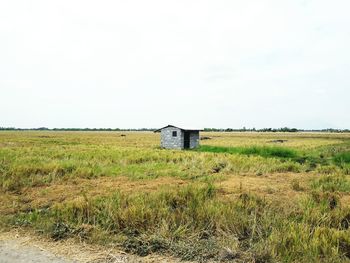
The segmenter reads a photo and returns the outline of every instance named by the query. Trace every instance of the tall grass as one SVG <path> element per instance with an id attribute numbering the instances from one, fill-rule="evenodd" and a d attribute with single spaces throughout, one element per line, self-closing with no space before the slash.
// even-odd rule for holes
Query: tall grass
<path id="1" fill-rule="evenodd" d="M 321 190 L 324 191 L 332 191 L 332 192 L 336 191 L 348 193 L 350 192 L 350 182 L 349 178 L 343 175 L 325 175 L 319 178 L 318 178 L 312 182 L 311 186 L 315 189 Z"/>
<path id="2" fill-rule="evenodd" d="M 117 192 L 110 196 L 91 199 L 84 198 L 74 201 L 57 205 L 47 210 L 38 210 L 25 214 L 19 214 L 13 219 L 15 223 L 34 227 L 43 230 L 53 238 L 58 239 L 74 236 L 79 236 L 87 240 L 91 240 L 117 243 L 128 252 L 144 256 L 154 252 L 172 255 L 188 260 L 204 261 L 211 260 L 224 260 L 222 251 L 231 251 L 229 257 L 240 262 L 314 262 L 341 262 L 350 257 L 350 244 L 349 231 L 350 209 L 342 209 L 338 199 L 333 199 L 335 195 L 315 192 L 292 207 L 278 207 L 257 196 L 243 192 L 237 197 L 232 199 L 223 199 L 216 188 L 212 184 L 202 185 L 197 184 L 178 189 L 171 188 L 148 194 L 143 193 L 128 195 Z"/>
<path id="3" fill-rule="evenodd" d="M 238 199 L 230 202 L 221 200 L 217 194 L 217 190 L 212 184 L 207 185 L 192 185 L 179 189 L 170 189 L 148 194 L 139 194 L 127 195 L 117 192 L 109 197 L 97 198 L 89 200 L 85 198 L 68 203 L 57 205 L 50 210 L 42 211 L 36 211 L 30 214 L 20 215 L 14 220 L 20 224 L 24 222 L 37 228 L 44 229 L 55 239 L 63 238 L 77 234 L 81 235 L 82 227 L 88 225 L 90 230 L 97 232 L 104 232 L 111 237 L 127 251 L 141 255 L 146 255 L 154 252 L 172 254 L 186 260 L 196 260 L 203 261 L 211 259 L 219 259 L 219 253 L 225 246 L 229 246 L 236 251 L 241 243 L 247 248 L 251 242 L 258 242 L 268 229 L 260 229 L 260 222 L 269 212 L 268 205 L 263 200 L 245 193 Z M 92 238 L 93 232 L 84 233 L 85 238 Z M 242 257 L 246 257 L 247 252 L 240 251 Z"/>

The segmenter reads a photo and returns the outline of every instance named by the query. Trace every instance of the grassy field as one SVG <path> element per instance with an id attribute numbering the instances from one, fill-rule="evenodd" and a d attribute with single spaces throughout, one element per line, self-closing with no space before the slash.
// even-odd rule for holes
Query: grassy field
<path id="1" fill-rule="evenodd" d="M 0 226 L 4 229 L 15 227 L 27 228 L 57 240 L 73 237 L 94 244 L 109 246 L 118 246 L 125 251 L 143 256 L 154 253 L 174 256 L 185 260 L 200 261 L 265 262 L 350 262 L 350 134 L 302 133 L 201 133 L 208 139 L 202 140 L 200 149 L 186 151 L 164 150 L 159 148 L 159 134 L 143 132 L 9 132 L 0 132 Z"/>

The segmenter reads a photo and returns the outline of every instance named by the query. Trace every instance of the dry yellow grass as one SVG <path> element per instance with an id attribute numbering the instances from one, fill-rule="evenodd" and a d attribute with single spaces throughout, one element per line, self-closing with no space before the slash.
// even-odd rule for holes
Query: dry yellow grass
<path id="1" fill-rule="evenodd" d="M 20 195 L 12 193 L 2 193 L 0 197 L 3 198 L 0 207 L 0 213 L 4 215 L 14 213 L 20 211 L 29 211 L 35 209 L 40 209 L 49 207 L 55 204 L 77 200 L 84 198 L 92 199 L 91 198 L 107 196 L 117 191 L 124 193 L 159 191 L 163 187 L 179 187 L 187 183 L 183 180 L 176 178 L 163 177 L 152 180 L 142 180 L 138 181 L 132 180 L 126 177 L 99 177 L 101 178 L 87 179 L 83 179 L 79 178 L 70 180 L 62 183 L 29 188 L 23 190 Z"/>
<path id="2" fill-rule="evenodd" d="M 279 132 L 273 133 L 244 132 L 236 132 L 232 133 L 222 132 L 215 133 L 207 132 L 203 132 L 201 136 L 206 136 L 213 139 L 203 141 L 202 144 L 207 145 L 212 145 L 229 147 L 248 146 L 256 145 L 263 146 L 267 146 L 276 145 L 276 143 L 271 142 L 274 140 L 287 140 L 283 143 L 277 145 L 286 147 L 290 147 L 298 149 L 312 149 L 317 147 L 330 145 L 335 144 L 342 143 L 344 139 L 350 139 L 350 134 L 320 133 L 308 133 L 310 132 L 302 133 L 283 133 Z"/>
<path id="3" fill-rule="evenodd" d="M 225 195 L 235 195 L 239 194 L 243 192 L 249 192 L 271 200 L 282 202 L 293 202 L 297 200 L 295 198 L 305 194 L 305 191 L 298 191 L 293 189 L 292 186 L 293 181 L 297 180 L 300 184 L 303 189 L 309 189 L 309 182 L 318 176 L 314 174 L 298 173 L 278 173 L 274 174 L 269 174 L 261 176 L 251 175 L 242 176 L 232 175 L 228 175 L 225 180 L 217 183 L 218 188 L 223 190 Z"/>

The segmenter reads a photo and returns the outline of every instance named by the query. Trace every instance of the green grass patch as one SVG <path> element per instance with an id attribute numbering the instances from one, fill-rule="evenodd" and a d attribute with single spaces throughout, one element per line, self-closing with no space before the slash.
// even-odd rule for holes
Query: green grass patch
<path id="1" fill-rule="evenodd" d="M 281 147 L 260 146 L 240 147 L 227 147 L 215 146 L 203 145 L 197 149 L 197 151 L 204 152 L 222 153 L 237 154 L 241 154 L 250 156 L 251 155 L 264 157 L 289 158 L 294 158 L 298 157 L 298 153 L 294 150 L 289 148 Z"/>
<path id="2" fill-rule="evenodd" d="M 327 157 L 324 156 L 323 153 L 316 150 L 310 151 L 299 151 L 289 148 L 285 147 L 271 146 L 260 146 L 238 147 L 230 147 L 214 146 L 204 145 L 199 147 L 196 151 L 202 152 L 221 153 L 240 155 L 253 156 L 259 156 L 265 158 L 274 158 L 284 162 L 296 163 L 301 165 L 305 168 L 303 168 L 306 172 L 313 171 L 318 168 L 322 167 L 324 168 L 330 166 L 335 165 L 345 171 L 345 173 L 349 173 L 350 169 L 350 152 L 345 152 L 339 153 L 333 156 Z M 297 169 L 291 169 L 294 171 Z M 284 171 L 289 171 L 287 170 L 281 170 Z"/>
<path id="3" fill-rule="evenodd" d="M 350 152 L 345 152 L 337 154 L 333 157 L 333 161 L 338 165 L 349 165 L 350 163 Z"/>

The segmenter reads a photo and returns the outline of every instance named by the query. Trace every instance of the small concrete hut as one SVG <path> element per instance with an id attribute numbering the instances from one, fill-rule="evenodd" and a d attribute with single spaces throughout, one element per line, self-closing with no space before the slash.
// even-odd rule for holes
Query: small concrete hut
<path id="1" fill-rule="evenodd" d="M 199 146 L 199 133 L 202 129 L 193 129 L 181 128 L 176 126 L 170 125 L 168 125 L 155 131 L 156 132 L 160 132 L 161 134 L 161 147 L 167 149 L 191 149 L 195 148 Z"/>

